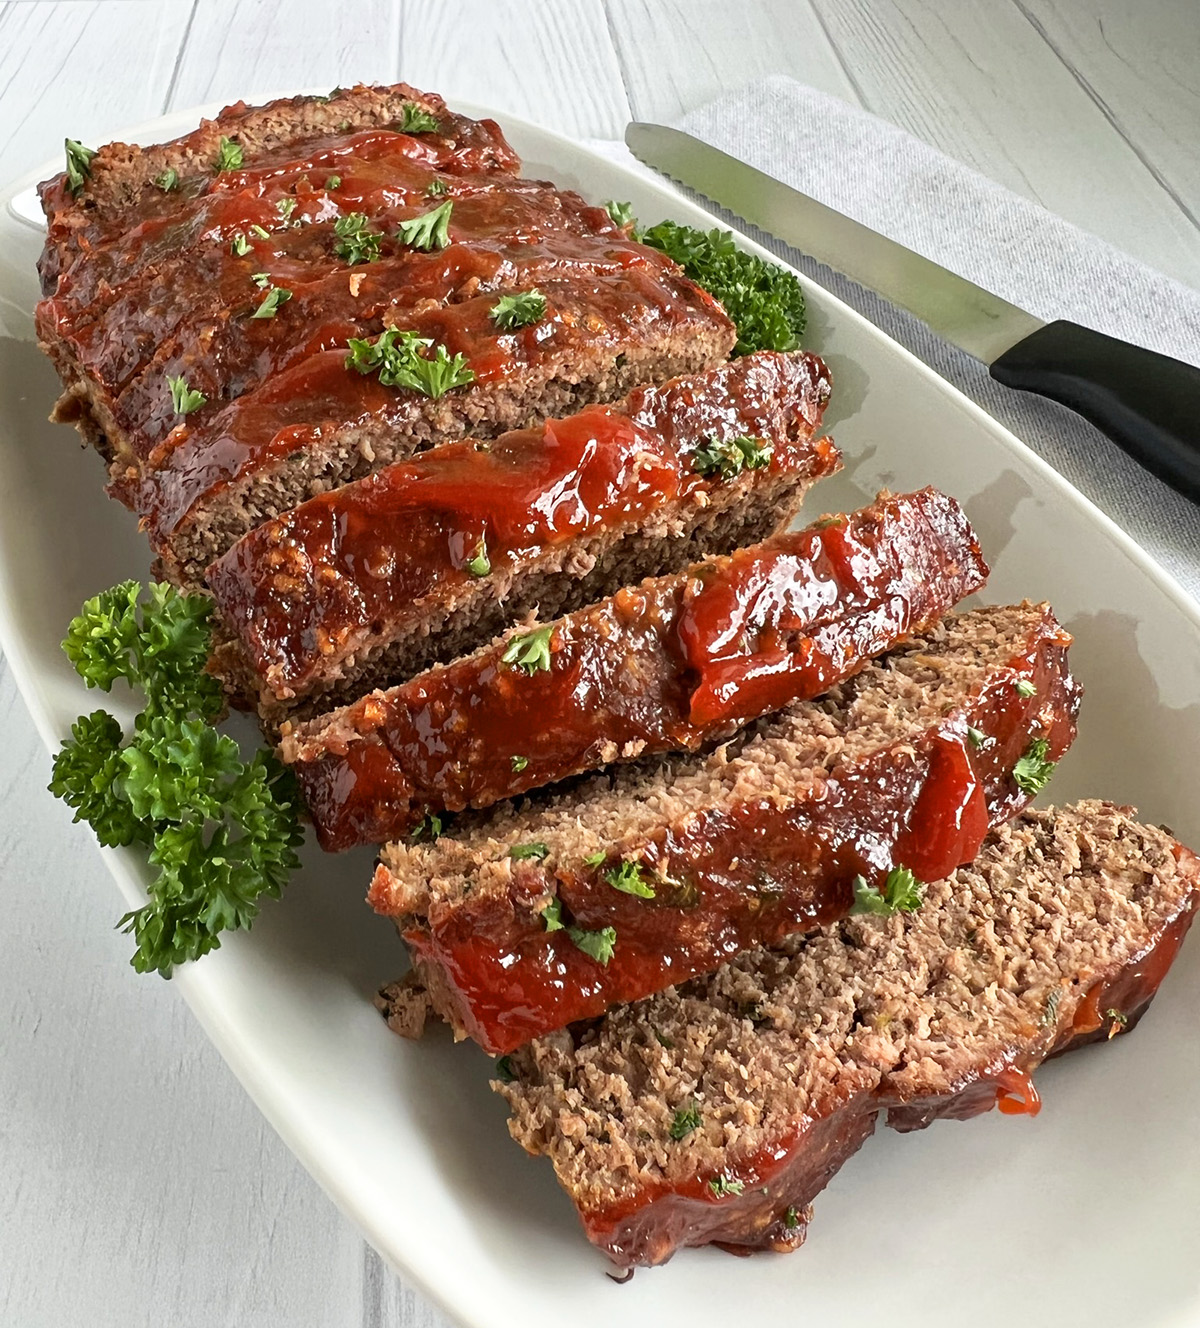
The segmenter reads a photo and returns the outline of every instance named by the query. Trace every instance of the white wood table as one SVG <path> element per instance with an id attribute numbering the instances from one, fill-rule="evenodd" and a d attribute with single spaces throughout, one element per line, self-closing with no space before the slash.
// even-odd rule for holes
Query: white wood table
<path id="1" fill-rule="evenodd" d="M 0 181 L 59 155 L 64 135 L 101 143 L 125 126 L 177 108 L 291 87 L 395 79 L 484 102 L 580 136 L 618 137 L 629 118 L 666 119 L 756 77 L 783 72 L 870 109 L 1180 279 L 1200 288 L 1200 30 L 1194 0 L 702 0 L 358 0 L 353 4 L 310 0 L 17 0 L 0 4 Z M 395 1280 L 263 1123 L 168 984 L 135 976 L 127 965 L 128 941 L 112 930 L 118 898 L 88 836 L 44 790 L 51 764 L 0 661 L 0 868 L 4 886 L 0 970 L 0 1324 L 14 1328 L 156 1328 L 428 1324 L 439 1317 Z"/>

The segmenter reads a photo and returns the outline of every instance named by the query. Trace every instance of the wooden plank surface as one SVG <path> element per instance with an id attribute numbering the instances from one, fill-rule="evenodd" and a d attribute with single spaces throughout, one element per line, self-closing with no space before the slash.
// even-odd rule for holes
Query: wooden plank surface
<path id="1" fill-rule="evenodd" d="M 630 116 L 667 119 L 756 77 L 782 72 L 861 104 L 1167 270 L 1200 285 L 1200 170 L 1193 145 L 1200 118 L 1200 31 L 1193 3 L 1053 0 L 662 0 L 361 0 L 352 6 L 305 0 L 16 0 L 0 6 L 0 179 L 58 156 L 65 134 L 100 143 L 125 125 L 183 106 L 296 86 L 397 78 L 483 102 L 581 136 L 617 136 Z M 0 860 L 7 904 L 0 942 L 0 1288 L 0 1324 L 26 1328 L 88 1326 L 426 1328 L 439 1318 L 385 1269 L 268 1130 L 168 985 L 135 976 L 127 966 L 128 940 L 113 932 L 118 896 L 90 839 L 44 791 L 50 763 L 0 661 Z"/>

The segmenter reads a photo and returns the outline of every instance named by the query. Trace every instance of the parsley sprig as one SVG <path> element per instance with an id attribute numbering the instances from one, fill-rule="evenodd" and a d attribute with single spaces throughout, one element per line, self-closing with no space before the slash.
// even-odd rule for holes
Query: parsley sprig
<path id="1" fill-rule="evenodd" d="M 513 330 L 539 322 L 545 315 L 547 301 L 540 291 L 535 288 L 528 291 L 500 296 L 496 304 L 491 307 L 489 314 L 494 324 L 504 330 Z"/>
<path id="2" fill-rule="evenodd" d="M 761 438 L 745 436 L 726 439 L 713 439 L 697 448 L 693 455 L 693 469 L 703 477 L 727 480 L 737 477 L 744 469 L 752 470 L 767 467 L 770 463 L 773 449 L 770 443 Z"/>
<path id="3" fill-rule="evenodd" d="M 404 104 L 398 128 L 403 132 L 411 134 L 430 132 L 437 132 L 440 124 L 434 115 L 416 103 L 409 102 Z"/>
<path id="4" fill-rule="evenodd" d="M 520 669 L 531 675 L 541 670 L 547 671 L 551 669 L 551 644 L 553 632 L 552 624 L 529 633 L 511 638 L 501 657 L 501 663 Z"/>
<path id="5" fill-rule="evenodd" d="M 714 229 L 707 232 L 666 220 L 642 232 L 634 231 L 635 238 L 661 251 L 679 263 L 686 275 L 718 300 L 739 331 L 733 354 L 740 355 L 759 350 L 792 350 L 798 346 L 806 325 L 806 305 L 800 284 L 791 272 L 738 249 L 731 232 Z M 625 228 L 634 221 L 628 205 L 612 203 L 606 205 L 615 223 Z"/>
<path id="6" fill-rule="evenodd" d="M 73 196 L 78 195 L 91 175 L 91 163 L 97 152 L 85 146 L 79 141 L 66 138 L 64 142 L 66 158 L 66 172 L 68 188 Z"/>
<path id="7" fill-rule="evenodd" d="M 340 216 L 334 224 L 334 232 L 337 239 L 334 249 L 335 255 L 351 266 L 377 261 L 380 256 L 383 235 L 370 227 L 365 213 L 352 212 Z"/>
<path id="8" fill-rule="evenodd" d="M 410 331 L 389 328 L 373 341 L 353 338 L 347 342 L 349 353 L 345 365 L 363 374 L 378 372 L 381 384 L 407 388 L 433 398 L 439 398 L 452 389 L 474 381 L 475 375 L 461 352 L 451 357 L 444 344 L 438 343 L 432 355 L 425 354 L 435 344 L 431 338 L 423 338 Z"/>
<path id="9" fill-rule="evenodd" d="M 1047 738 L 1039 738 L 1031 741 L 1025 752 L 1017 761 L 1012 772 L 1012 777 L 1022 791 L 1031 795 L 1037 795 L 1047 786 L 1057 763 L 1048 758 L 1049 742 Z"/>
<path id="10" fill-rule="evenodd" d="M 907 867 L 899 866 L 889 871 L 883 889 L 879 890 L 869 884 L 863 876 L 856 876 L 853 881 L 854 899 L 851 914 L 889 917 L 898 912 L 915 912 L 923 903 L 923 885 Z"/>
<path id="11" fill-rule="evenodd" d="M 245 763 L 234 740 L 211 726 L 224 705 L 220 685 L 205 669 L 211 645 L 211 600 L 182 595 L 166 584 L 151 583 L 144 600 L 139 582 L 127 581 L 87 601 L 71 624 L 62 647 L 87 685 L 108 692 L 119 677 L 144 693 L 145 705 L 130 734 L 104 709 L 78 719 L 54 762 L 50 791 L 76 810 L 75 821 L 87 820 L 104 846 L 141 844 L 157 873 L 149 888 L 149 903 L 122 916 L 118 926 L 135 937 L 134 969 L 169 977 L 175 966 L 219 948 L 221 932 L 251 926 L 263 897 L 277 897 L 299 861 L 295 851 L 301 837 L 294 777 L 264 748 Z"/>
<path id="12" fill-rule="evenodd" d="M 427 252 L 445 248 L 449 242 L 449 223 L 453 207 L 453 200 L 448 200 L 439 206 L 426 213 L 401 222 L 398 227 L 397 238 L 400 242 L 414 249 Z"/>

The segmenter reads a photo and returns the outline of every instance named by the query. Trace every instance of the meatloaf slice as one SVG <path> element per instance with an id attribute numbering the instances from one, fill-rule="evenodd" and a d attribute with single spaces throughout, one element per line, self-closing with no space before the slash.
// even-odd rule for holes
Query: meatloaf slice
<path id="1" fill-rule="evenodd" d="M 597 407 L 501 436 L 484 449 L 469 439 L 442 445 L 308 502 L 255 528 L 206 573 L 226 630 L 236 639 L 221 655 L 223 669 L 257 697 L 264 717 L 275 722 L 302 703 L 358 695 L 379 682 L 397 681 L 490 637 L 540 603 L 543 613 L 578 605 L 660 568 L 678 568 L 707 550 L 728 548 L 751 531 L 765 536 L 790 518 L 811 483 L 840 465 L 832 443 L 813 439 L 830 389 L 825 367 L 814 355 L 768 353 L 728 362 L 698 375 L 635 391 L 616 408 Z M 757 437 L 748 467 L 734 440 Z M 734 449 L 723 471 L 712 449 Z"/>
<path id="2" fill-rule="evenodd" d="M 823 692 L 908 635 L 926 630 L 961 599 L 983 586 L 987 571 L 973 533 L 956 501 L 933 489 L 880 500 L 867 509 L 642 583 L 542 628 L 546 651 L 532 670 L 514 662 L 522 637 L 514 636 L 353 705 L 290 729 L 282 745 L 283 758 L 293 765 L 323 848 L 336 849 L 403 836 L 431 812 L 479 808 L 607 763 L 670 750 L 696 750 L 762 715 Z"/>
<path id="3" fill-rule="evenodd" d="M 337 89 L 327 96 L 301 96 L 276 100 L 255 108 L 238 101 L 191 132 L 165 144 L 142 147 L 114 142 L 97 151 L 79 188 L 73 192 L 66 173 L 44 182 L 39 189 L 48 224 L 47 244 L 40 266 L 45 293 L 53 292 L 61 275 L 106 239 L 175 212 L 180 200 L 241 187 L 240 169 L 216 170 L 224 139 L 236 145 L 248 170 L 285 169 L 300 158 L 311 173 L 336 172 L 347 141 L 358 134 L 385 133 L 388 146 L 418 160 L 442 159 L 458 170 L 516 173 L 521 163 L 493 120 L 474 121 L 448 111 L 442 98 L 402 85 Z M 435 128 L 415 127 L 412 111 L 427 113 L 437 123 Z M 398 128 L 407 142 L 397 144 Z"/>
<path id="4" fill-rule="evenodd" d="M 433 397 L 409 387 L 385 385 L 377 372 L 358 372 L 344 348 L 319 351 L 278 373 L 219 412 L 194 425 L 185 417 L 160 444 L 144 456 L 128 435 L 116 449 L 108 490 L 136 511 L 169 576 L 184 585 L 200 585 L 207 566 L 252 527 L 314 495 L 410 455 L 432 443 L 468 435 L 484 440 L 596 401 L 615 400 L 639 385 L 705 369 L 727 357 L 737 333 L 716 302 L 684 278 L 633 267 L 601 277 L 578 277 L 541 283 L 546 309 L 536 323 L 513 329 L 499 327 L 491 314 L 497 298 L 491 293 L 419 311 L 396 310 L 394 332 L 419 338 L 422 358 L 462 356 L 473 379 Z"/>
<path id="5" fill-rule="evenodd" d="M 1130 809 L 1088 801 L 1060 810 L 1028 811 L 990 836 L 975 864 L 926 889 L 920 909 L 888 918 L 861 916 L 777 950 L 745 953 L 714 974 L 614 1011 L 599 1022 L 539 1040 L 502 1061 L 496 1087 L 512 1108 L 511 1133 L 530 1153 L 549 1155 L 592 1240 L 620 1266 L 661 1263 L 682 1246 L 717 1243 L 734 1250 L 795 1248 L 803 1241 L 813 1198 L 872 1131 L 880 1110 L 898 1130 L 916 1129 L 940 1117 L 966 1118 L 991 1108 L 1035 1114 L 1040 1102 L 1029 1076 L 1045 1059 L 1084 1042 L 1105 1039 L 1131 1027 L 1148 1006 L 1187 932 L 1200 895 L 1200 865 L 1168 832 L 1136 823 Z"/>
<path id="6" fill-rule="evenodd" d="M 708 753 L 673 756 L 648 767 L 626 766 L 518 807 L 499 806 L 428 842 L 422 837 L 439 827 L 428 821 L 410 840 L 385 847 L 368 898 L 376 910 L 396 919 L 440 1013 L 494 1054 L 718 966 L 739 952 L 835 921 L 882 889 L 902 894 L 909 877 L 935 881 L 973 858 L 989 829 L 1025 807 L 1074 737 L 1079 692 L 1067 666 L 1068 638 L 1045 605 L 1025 605 L 960 614 L 830 690 L 824 699 L 799 702 Z"/>

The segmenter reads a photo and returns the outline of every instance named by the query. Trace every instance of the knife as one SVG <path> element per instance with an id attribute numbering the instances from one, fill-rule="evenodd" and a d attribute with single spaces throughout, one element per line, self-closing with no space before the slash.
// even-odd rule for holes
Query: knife
<path id="1" fill-rule="evenodd" d="M 1007 387 L 1032 392 L 1067 406 L 1096 426 L 1141 465 L 1192 501 L 1200 503 L 1200 368 L 1061 319 L 1047 323 L 888 238 L 700 140 L 670 127 L 634 122 L 626 128 L 625 142 L 638 159 L 914 314 L 938 334 L 986 364 L 992 377 Z"/>

